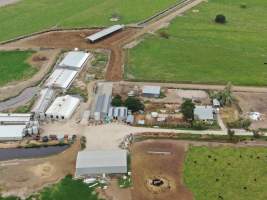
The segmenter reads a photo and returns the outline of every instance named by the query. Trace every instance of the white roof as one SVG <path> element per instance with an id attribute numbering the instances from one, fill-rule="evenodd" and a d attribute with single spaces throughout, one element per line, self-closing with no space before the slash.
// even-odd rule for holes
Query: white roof
<path id="1" fill-rule="evenodd" d="M 112 34 L 112 33 L 124 28 L 124 25 L 114 25 L 110 27 L 102 30 L 96 33 L 91 35 L 86 38 L 87 39 L 93 42 L 94 41 L 95 41 L 110 34 Z"/>
<path id="2" fill-rule="evenodd" d="M 67 89 L 71 84 L 72 82 L 75 78 L 78 72 L 74 70 L 64 69 L 56 69 L 50 76 L 47 80 L 45 86 L 48 87 L 54 87 Z"/>
<path id="3" fill-rule="evenodd" d="M 31 114 L 25 114 L 15 113 L 11 114 L 7 113 L 0 113 L 0 122 L 29 122 L 31 118 Z"/>
<path id="4" fill-rule="evenodd" d="M 110 106 L 108 115 L 110 118 L 114 117 L 118 117 L 127 118 L 128 112 L 128 111 L 127 107 L 111 107 Z"/>
<path id="5" fill-rule="evenodd" d="M 144 86 L 143 89 L 143 94 L 152 94 L 159 95 L 160 93 L 161 87 L 159 86 Z"/>
<path id="6" fill-rule="evenodd" d="M 199 120 L 212 120 L 214 119 L 213 110 L 212 106 L 196 106 L 194 110 L 194 114 L 198 119 Z"/>
<path id="7" fill-rule="evenodd" d="M 16 139 L 14 140 L 21 139 L 24 135 L 24 133 L 23 132 L 26 127 L 26 125 L 0 125 L 0 140 L 9 140 Z"/>
<path id="8" fill-rule="evenodd" d="M 56 116 L 60 117 L 64 117 L 66 119 L 70 118 L 73 113 L 78 106 L 80 102 L 80 99 L 75 97 L 69 96 L 71 95 L 67 95 L 65 96 L 59 97 L 55 99 L 55 100 L 52 104 L 48 109 L 46 112 L 47 115 L 50 116 L 52 115 L 56 117 Z"/>
<path id="9" fill-rule="evenodd" d="M 90 53 L 88 53 L 81 51 L 70 51 L 72 52 L 68 52 L 64 58 L 59 64 L 59 67 L 69 67 L 74 68 L 78 70 L 81 69 L 84 64 L 90 55 Z"/>
<path id="10" fill-rule="evenodd" d="M 127 151 L 125 150 L 107 150 L 105 151 L 81 151 L 79 152 L 77 157 L 76 168 L 86 168 L 105 167 L 114 167 L 127 166 Z"/>

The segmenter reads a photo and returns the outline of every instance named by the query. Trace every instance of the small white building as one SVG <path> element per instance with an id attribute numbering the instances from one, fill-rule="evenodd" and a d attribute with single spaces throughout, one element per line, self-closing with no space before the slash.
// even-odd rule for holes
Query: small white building
<path id="1" fill-rule="evenodd" d="M 80 71 L 86 64 L 88 60 L 88 59 L 92 57 L 92 54 L 86 52 L 80 51 L 70 51 L 72 52 L 68 52 L 63 59 L 59 64 L 58 67 L 63 68 L 65 68 Z"/>
<path id="2" fill-rule="evenodd" d="M 122 121 L 125 121 L 127 119 L 128 111 L 127 107 L 110 107 L 109 111 L 108 116 L 110 119 L 114 119 Z"/>
<path id="3" fill-rule="evenodd" d="M 214 119 L 214 110 L 212 106 L 196 106 L 194 110 L 194 119 L 196 120 L 209 121 L 213 121 Z"/>
<path id="4" fill-rule="evenodd" d="M 142 90 L 142 94 L 144 97 L 155 98 L 159 98 L 160 96 L 161 91 L 161 87 L 159 86 L 144 86 Z"/>
<path id="5" fill-rule="evenodd" d="M 78 71 L 74 70 L 65 69 L 61 68 L 58 68 L 54 70 L 54 71 L 47 80 L 45 84 L 46 87 L 59 88 L 64 89 L 68 89 L 71 85 L 74 80 L 78 74 Z"/>
<path id="6" fill-rule="evenodd" d="M 27 125 L 0 125 L 0 141 L 16 141 L 23 140 L 21 139 L 25 136 L 26 126 Z"/>
<path id="7" fill-rule="evenodd" d="M 127 151 L 125 150 L 106 150 L 104 151 L 80 151 L 78 154 L 76 164 L 76 169 L 75 176 L 76 178 L 83 177 L 94 177 L 100 175 L 106 174 L 110 175 L 115 174 L 123 174 L 127 173 Z"/>
<path id="8" fill-rule="evenodd" d="M 69 96 L 71 95 L 67 95 L 65 96 L 59 97 L 55 99 L 55 100 L 52 104 L 48 109 L 45 114 L 47 118 L 59 120 L 63 120 L 68 119 L 71 117 L 78 106 L 80 102 L 80 99 L 75 97 Z"/>

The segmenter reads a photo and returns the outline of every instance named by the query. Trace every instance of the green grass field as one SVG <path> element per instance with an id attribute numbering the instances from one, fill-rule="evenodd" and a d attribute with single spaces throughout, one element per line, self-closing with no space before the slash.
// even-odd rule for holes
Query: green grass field
<path id="1" fill-rule="evenodd" d="M 266 186 L 267 180 L 267 148 L 256 147 L 246 148 L 242 148 L 220 147 L 216 148 L 200 147 L 191 147 L 188 152 L 185 163 L 184 178 L 185 183 L 193 193 L 196 200 L 266 200 L 267 198 Z"/>
<path id="2" fill-rule="evenodd" d="M 100 0 L 75 0 L 75 2 L 72 0 L 57 1 L 51 0 L 23 0 L 16 4 L 2 8 L 0 8 L 0 41 L 7 40 L 22 35 L 54 27 L 68 27 L 66 28 L 75 27 L 82 27 L 105 26 L 114 23 L 133 23 L 142 20 L 175 3 L 177 0 Z M 111 22 L 110 19 L 113 14 L 120 16 L 121 20 L 117 22 Z"/>
<path id="3" fill-rule="evenodd" d="M 267 31 L 266 27 L 267 21 L 267 1 L 259 0 L 211 0 L 207 3 L 203 3 L 184 15 L 175 19 L 168 29 L 161 30 L 158 34 L 146 36 L 147 38 L 133 49 L 129 51 L 125 77 L 134 80 L 160 81 L 171 82 L 200 83 L 225 84 L 230 81 L 236 85 L 248 85 L 263 86 L 267 85 L 267 65 L 263 65 L 267 60 Z M 223 25 L 214 23 L 214 19 L 217 14 L 224 14 L 227 18 L 227 24 Z M 166 32 L 170 35 L 169 40 L 159 35 L 162 31 Z M 247 8 L 240 8 L 242 3 L 246 3 Z"/>
<path id="4" fill-rule="evenodd" d="M 27 60 L 33 53 L 32 51 L 0 51 L 0 78 L 1 76 L 0 82 L 0 86 L 2 86 L 12 81 L 15 81 L 29 78 L 30 77 L 37 72 L 37 69 L 32 67 L 26 62 Z"/>
<path id="5" fill-rule="evenodd" d="M 27 200 L 100 200 L 98 197 L 97 193 L 94 192 L 94 188 L 89 188 L 87 184 L 83 183 L 82 180 L 74 180 L 70 177 L 68 176 L 65 178 L 57 184 L 51 187 L 48 187 L 41 191 L 40 193 L 27 198 Z M 0 200 L 19 200 L 21 199 L 15 197 L 3 198 L 0 197 Z"/>

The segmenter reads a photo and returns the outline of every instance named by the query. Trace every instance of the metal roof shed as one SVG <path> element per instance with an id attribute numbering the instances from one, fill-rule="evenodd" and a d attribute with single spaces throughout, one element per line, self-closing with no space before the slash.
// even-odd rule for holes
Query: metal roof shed
<path id="1" fill-rule="evenodd" d="M 90 41 L 91 42 L 96 42 L 98 40 L 102 39 L 107 36 L 118 31 L 123 29 L 124 27 L 124 25 L 114 25 L 110 27 L 109 27 L 98 32 L 87 37 L 86 39 Z"/>
<path id="2" fill-rule="evenodd" d="M 80 102 L 80 99 L 67 95 L 65 96 L 59 97 L 55 99 L 55 100 L 45 113 L 47 117 L 54 119 L 60 119 L 64 120 L 65 119 L 69 119 L 72 115 L 78 106 Z"/>
<path id="3" fill-rule="evenodd" d="M 91 55 L 92 54 L 81 51 L 70 51 L 72 52 L 68 52 L 61 62 L 60 62 L 58 66 L 63 68 L 67 68 L 77 70 L 81 70 Z"/>
<path id="4" fill-rule="evenodd" d="M 93 176 L 105 174 L 120 174 L 127 173 L 127 151 L 125 150 L 109 150 L 107 151 L 82 151 L 78 153 L 76 164 L 76 171 L 75 175 L 76 177 Z"/>
<path id="5" fill-rule="evenodd" d="M 74 70 L 64 69 L 56 69 L 50 76 L 47 80 L 45 86 L 48 87 L 52 87 L 59 88 L 68 89 L 76 77 L 78 73 L 78 72 Z"/>
<path id="6" fill-rule="evenodd" d="M 32 114 L 28 114 L 12 113 L 13 114 L 5 113 L 0 113 L 0 124 L 11 125 L 11 124 L 14 125 L 24 125 L 31 121 Z"/>
<path id="7" fill-rule="evenodd" d="M 160 96 L 161 88 L 160 86 L 144 86 L 142 92 L 144 96 L 151 97 L 158 97 Z"/>
<path id="8" fill-rule="evenodd" d="M 26 125 L 0 125 L 0 141 L 15 141 L 22 140 L 22 139 L 24 135 L 24 131 L 26 127 Z"/>

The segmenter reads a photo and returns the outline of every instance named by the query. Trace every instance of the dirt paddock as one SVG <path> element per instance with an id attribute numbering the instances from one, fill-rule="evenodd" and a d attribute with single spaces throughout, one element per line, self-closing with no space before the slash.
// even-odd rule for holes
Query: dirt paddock
<path id="1" fill-rule="evenodd" d="M 83 49 L 107 49 L 111 50 L 111 56 L 108 67 L 106 75 L 107 80 L 115 81 L 122 80 L 123 76 L 123 68 L 124 58 L 123 47 L 130 37 L 136 33 L 139 29 L 132 28 L 128 28 L 124 30 L 114 34 L 111 36 L 92 44 L 88 42 L 85 38 L 90 35 L 94 33 L 99 31 L 101 29 L 93 29 L 75 30 L 53 31 L 36 35 L 29 37 L 13 42 L 8 43 L 0 46 L 1 49 L 20 48 L 41 48 L 64 49 L 72 49 L 76 48 Z"/>
<path id="2" fill-rule="evenodd" d="M 187 145 L 173 141 L 166 140 L 162 141 L 156 140 L 147 140 L 147 141 L 135 143 L 132 147 L 131 151 L 132 153 L 132 170 L 133 180 L 134 186 L 132 192 L 132 200 L 167 200 L 171 199 L 188 200 L 193 199 L 192 193 L 184 186 L 183 181 L 183 163 L 185 156 Z M 149 181 L 153 179 L 161 179 L 164 183 L 161 188 L 152 186 Z"/>
<path id="3" fill-rule="evenodd" d="M 260 112 L 262 115 L 262 120 L 257 121 L 253 121 L 251 127 L 256 129 L 259 128 L 267 128 L 267 94 L 265 93 L 259 93 L 239 92 L 234 92 L 235 96 L 238 101 L 240 107 L 243 113 L 243 115 L 247 117 L 248 113 L 251 112 Z"/>

